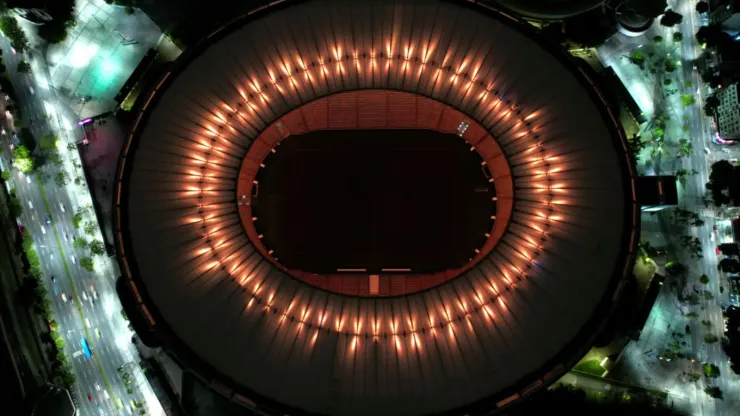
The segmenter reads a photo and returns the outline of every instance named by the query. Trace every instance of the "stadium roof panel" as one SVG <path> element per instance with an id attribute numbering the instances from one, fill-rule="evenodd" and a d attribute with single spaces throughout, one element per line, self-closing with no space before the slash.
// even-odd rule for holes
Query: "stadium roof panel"
<path id="1" fill-rule="evenodd" d="M 528 27 L 509 16 L 482 7 L 438 1 L 332 1 L 287 2 L 237 21 L 188 53 L 152 96 L 126 145 L 119 175 L 118 211 L 119 247 L 124 275 L 135 287 L 154 326 L 170 334 L 173 354 L 196 357 L 205 377 L 212 377 L 254 402 L 296 413 L 375 415 L 435 414 L 480 405 L 489 410 L 530 383 L 547 382 L 582 352 L 606 311 L 634 253 L 636 217 L 632 174 L 621 133 L 600 95 L 569 59 L 542 46 Z M 358 297 L 331 293 L 290 276 L 264 256 L 247 235 L 239 216 L 238 176 L 255 138 L 291 111 L 328 95 L 368 89 L 402 91 L 444 103 L 482 127 L 497 141 L 509 164 L 513 186 L 513 204 L 508 204 L 508 226 L 491 252 L 459 277 L 423 291 L 397 297 Z"/>

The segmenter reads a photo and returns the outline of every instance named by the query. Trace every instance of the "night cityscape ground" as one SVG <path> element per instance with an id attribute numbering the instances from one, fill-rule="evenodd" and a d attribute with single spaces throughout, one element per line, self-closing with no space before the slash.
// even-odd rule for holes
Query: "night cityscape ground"
<path id="1" fill-rule="evenodd" d="M 734 237 L 740 230 L 740 103 L 739 98 L 740 8 L 731 0 L 374 0 L 247 0 L 0 0 L 0 235 L 0 396 L 9 415 L 139 415 L 465 415 L 602 414 L 733 416 L 740 413 L 740 248 Z"/>

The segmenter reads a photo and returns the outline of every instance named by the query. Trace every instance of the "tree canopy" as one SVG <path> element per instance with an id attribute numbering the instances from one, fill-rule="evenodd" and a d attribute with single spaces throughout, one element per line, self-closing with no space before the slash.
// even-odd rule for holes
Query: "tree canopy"
<path id="1" fill-rule="evenodd" d="M 711 171 L 709 177 L 709 181 L 706 185 L 706 188 L 711 191 L 713 202 L 718 206 L 734 203 L 740 194 L 738 187 L 737 172 L 734 166 L 728 160 L 721 160 L 711 164 Z"/>
<path id="2" fill-rule="evenodd" d="M 703 1 L 700 1 L 696 3 L 695 9 L 697 13 L 701 14 L 705 13 L 709 11 L 709 6 L 707 2 Z"/>
<path id="3" fill-rule="evenodd" d="M 660 20 L 660 24 L 667 27 L 672 27 L 676 25 L 681 23 L 683 19 L 682 15 L 673 11 L 669 9 L 665 12 L 663 16 Z"/>
<path id="4" fill-rule="evenodd" d="M 14 149 L 13 153 L 14 165 L 22 172 L 26 174 L 31 173 L 34 168 L 34 162 L 31 156 L 31 153 L 27 147 L 23 145 L 19 145 Z"/>
<path id="5" fill-rule="evenodd" d="M 39 27 L 38 32 L 39 37 L 50 43 L 55 44 L 64 41 L 67 37 L 69 29 L 73 28 L 76 23 L 74 16 L 75 12 L 75 4 L 74 0 L 56 0 L 47 3 L 46 10 L 52 18 L 52 20 Z"/>
<path id="6" fill-rule="evenodd" d="M 720 26 L 712 24 L 706 26 L 702 26 L 695 35 L 698 42 L 708 47 L 714 47 L 731 42 L 732 40 L 731 36 L 722 30 Z"/>
<path id="7" fill-rule="evenodd" d="M 41 149 L 47 152 L 53 152 L 57 150 L 58 139 L 54 136 L 50 134 L 45 134 L 47 135 L 42 136 L 40 140 L 40 145 Z"/>
<path id="8" fill-rule="evenodd" d="M 16 19 L 11 16 L 7 15 L 0 18 L 0 28 L 3 32 L 10 40 L 11 45 L 17 52 L 22 53 L 31 48 L 25 33 L 19 25 Z"/>
<path id="9" fill-rule="evenodd" d="M 31 67 L 29 62 L 25 60 L 22 60 L 18 62 L 17 67 L 17 72 L 24 74 L 30 74 L 31 72 Z"/>

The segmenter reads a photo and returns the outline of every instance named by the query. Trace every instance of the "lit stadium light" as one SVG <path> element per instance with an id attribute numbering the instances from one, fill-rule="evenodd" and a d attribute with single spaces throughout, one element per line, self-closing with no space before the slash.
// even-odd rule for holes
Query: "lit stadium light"
<path id="1" fill-rule="evenodd" d="M 476 64 L 472 74 L 464 72 L 467 64 L 484 61 L 473 53 L 458 59 L 448 53 L 442 59 L 431 52 L 434 48 L 404 48 L 402 53 L 392 54 L 392 41 L 386 41 L 386 55 L 375 56 L 377 45 L 357 50 L 339 45 L 324 59 L 319 51 L 301 53 L 295 75 L 277 76 L 288 69 L 266 60 L 263 80 L 252 74 L 243 78 L 249 81 L 234 87 L 234 96 L 197 109 L 205 123 L 193 136 L 179 140 L 185 154 L 182 175 L 188 177 L 188 188 L 178 187 L 178 197 L 193 204 L 185 227 L 203 239 L 193 241 L 192 260 L 205 256 L 197 269 L 203 275 L 226 277 L 242 283 L 245 314 L 261 313 L 260 320 L 280 323 L 281 333 L 298 332 L 307 322 L 316 330 L 309 344 L 311 348 L 332 341 L 330 336 L 317 336 L 320 332 L 346 335 L 341 344 L 352 352 L 369 348 L 363 337 L 370 337 L 386 346 L 392 345 L 400 358 L 404 342 L 410 341 L 409 354 L 414 354 L 431 337 L 449 338 L 450 345 L 462 345 L 466 337 L 475 337 L 454 323 L 464 321 L 471 332 L 495 330 L 495 320 L 511 316 L 507 303 L 516 304 L 504 294 L 531 275 L 539 257 L 546 255 L 551 225 L 566 218 L 561 211 L 568 211 L 570 190 L 561 179 L 569 166 L 553 156 L 558 144 L 538 137 L 547 134 L 537 124 L 544 124 L 535 116 L 558 110 L 547 108 L 533 112 L 517 101 L 514 93 L 507 93 L 505 101 L 489 70 Z M 236 223 L 254 232 L 249 200 L 256 173 L 266 154 L 275 148 L 275 140 L 282 140 L 279 123 L 290 131 L 306 131 L 289 122 L 293 108 L 278 111 L 282 116 L 272 119 L 273 106 L 298 102 L 325 103 L 325 98 L 310 96 L 311 92 L 330 82 L 338 84 L 361 74 L 378 75 L 382 80 L 406 76 L 425 77 L 412 83 L 429 87 L 428 98 L 399 91 L 387 92 L 388 100 L 408 94 L 424 105 L 439 105 L 446 97 L 461 96 L 476 102 L 468 118 L 457 124 L 464 117 L 450 107 L 443 108 L 455 120 L 446 132 L 481 140 L 470 147 L 478 151 L 493 173 L 498 205 L 493 230 L 487 233 L 489 248 L 480 251 L 473 265 L 485 258 L 484 267 L 479 268 L 480 280 L 438 307 L 433 305 L 406 329 L 399 328 L 396 320 L 406 316 L 377 311 L 380 319 L 371 318 L 372 324 L 362 327 L 362 314 L 354 309 L 316 309 L 315 318 L 306 318 L 306 304 L 294 308 L 293 298 L 265 294 L 273 289 L 271 273 L 277 276 L 282 272 L 277 268 L 268 273 L 255 271 L 255 284 L 245 284 L 250 280 L 230 247 L 243 243 L 241 229 L 233 244 L 223 244 L 211 234 L 217 231 L 223 233 Z M 252 145 L 244 152 L 230 150 L 244 147 L 238 132 L 242 125 L 253 127 L 258 133 L 245 135 Z M 317 281 L 308 282 L 336 294 L 365 295 Z M 234 203 L 233 179 L 239 183 L 236 193 L 238 220 L 224 205 Z M 255 233 L 250 243 L 264 253 L 263 236 Z M 238 117 L 222 117 L 223 108 L 252 110 L 237 112 Z M 224 177 L 224 182 L 203 180 L 210 177 Z M 519 206 L 514 213 L 511 202 L 516 196 Z M 228 177 L 228 169 L 240 172 L 237 177 Z M 333 98 L 346 93 L 332 88 Z M 516 216 L 516 223 L 506 231 L 512 216 Z M 507 237 L 506 244 L 496 245 L 505 233 Z M 297 88 L 308 96 L 295 98 Z M 352 54 L 343 55 L 340 50 L 355 50 Z M 383 292 L 382 295 L 398 295 L 402 292 Z M 497 257 L 489 256 L 493 249 L 499 250 Z M 220 126 L 206 126 L 215 120 Z M 379 322 L 384 320 L 389 325 L 383 328 Z M 500 141 L 508 146 L 505 154 Z M 412 66 L 419 65 L 418 75 Z M 193 169 L 203 172 L 194 176 Z M 514 173 L 508 165 L 517 166 Z M 240 161 L 236 167 L 231 159 Z M 519 191 L 513 195 L 514 184 Z M 267 94 L 273 102 L 268 105 Z"/>

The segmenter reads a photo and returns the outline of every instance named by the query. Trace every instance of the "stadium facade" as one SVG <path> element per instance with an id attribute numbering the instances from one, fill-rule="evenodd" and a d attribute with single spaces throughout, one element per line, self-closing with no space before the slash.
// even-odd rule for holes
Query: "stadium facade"
<path id="1" fill-rule="evenodd" d="M 613 309 L 635 259 L 639 222 L 632 166 L 619 122 L 595 80 L 518 18 L 480 3 L 438 1 L 278 1 L 228 24 L 185 53 L 150 93 L 122 152 L 115 195 L 117 245 L 122 273 L 150 332 L 160 340 L 164 349 L 183 367 L 232 400 L 264 414 L 389 415 L 490 414 L 553 383 L 584 354 Z M 286 269 L 259 240 L 249 202 L 264 157 L 292 135 L 325 130 L 377 130 L 406 128 L 434 130 L 459 136 L 480 154 L 496 188 L 496 216 L 486 242 L 463 268 L 427 276 L 400 274 L 323 276 Z"/>

